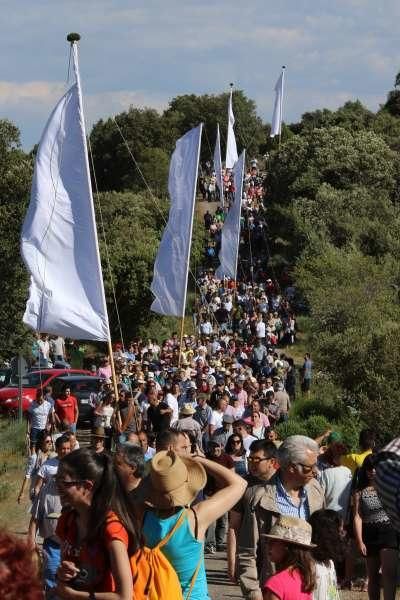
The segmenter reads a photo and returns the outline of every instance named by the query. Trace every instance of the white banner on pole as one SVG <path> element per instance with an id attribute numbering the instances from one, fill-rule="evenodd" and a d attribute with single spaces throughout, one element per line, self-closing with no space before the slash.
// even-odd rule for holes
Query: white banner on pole
<path id="1" fill-rule="evenodd" d="M 226 157 L 225 166 L 230 169 L 234 166 L 238 159 L 237 147 L 236 142 L 234 130 L 233 128 L 235 121 L 232 104 L 232 90 L 231 90 L 229 99 L 228 108 L 228 125 L 227 136 Z"/>
<path id="2" fill-rule="evenodd" d="M 240 238 L 241 212 L 243 183 L 244 168 L 245 162 L 245 151 L 244 149 L 233 169 L 234 175 L 235 195 L 234 202 L 227 215 L 222 229 L 221 240 L 221 248 L 219 255 L 220 265 L 216 271 L 216 275 L 220 280 L 224 277 L 236 280 L 238 257 Z"/>
<path id="3" fill-rule="evenodd" d="M 284 68 L 281 74 L 277 81 L 274 89 L 275 91 L 275 98 L 273 114 L 272 120 L 271 127 L 270 137 L 272 138 L 276 136 L 281 134 L 281 130 L 283 117 L 283 104 L 284 82 Z"/>
<path id="4" fill-rule="evenodd" d="M 22 255 L 31 277 L 29 295 L 23 321 L 34 330 L 77 339 L 106 340 L 110 337 L 96 229 L 87 153 L 77 52 L 77 46 L 73 43 L 73 56 L 76 81 L 61 99 L 51 115 L 42 136 L 37 154 L 29 208 L 23 226 L 21 238 Z"/>
<path id="5" fill-rule="evenodd" d="M 177 141 L 170 165 L 168 186 L 171 203 L 168 222 L 164 232 L 154 266 L 154 273 L 151 289 L 155 297 L 150 310 L 163 315 L 176 316 L 184 316 L 193 222 L 201 137 L 203 124 L 189 131 Z"/>

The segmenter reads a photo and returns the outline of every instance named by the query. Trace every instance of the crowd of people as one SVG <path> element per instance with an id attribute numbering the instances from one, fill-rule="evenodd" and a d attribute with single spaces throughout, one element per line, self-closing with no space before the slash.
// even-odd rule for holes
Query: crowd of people
<path id="1" fill-rule="evenodd" d="M 126 346 L 115 344 L 113 357 L 105 356 L 90 370 L 103 379 L 99 391 L 91 394 L 93 425 L 90 447 L 79 447 L 77 436 L 77 401 L 67 384 L 60 397 L 54 397 L 51 386 L 38 391 L 28 415 L 29 456 L 17 502 L 31 502 L 27 546 L 41 549 L 43 588 L 48 600 L 67 599 L 130 600 L 134 598 L 167 598 L 191 600 L 208 600 L 205 558 L 219 552 L 226 557 L 229 579 L 238 583 L 246 600 L 337 600 L 340 587 L 352 587 L 355 557 L 365 557 L 366 573 L 365 584 L 370 600 L 378 600 L 382 583 L 385 600 L 395 600 L 398 539 L 397 505 L 388 490 L 396 472 L 386 453 L 377 453 L 374 431 L 362 430 L 359 451 L 352 454 L 335 431 L 325 431 L 315 440 L 301 434 L 279 439 L 279 425 L 287 420 L 293 403 L 309 397 L 313 386 L 313 362 L 308 352 L 299 366 L 290 355 L 297 333 L 297 294 L 288 274 L 268 272 L 265 259 L 265 210 L 263 181 L 254 162 L 244 178 L 242 249 L 249 258 L 238 281 L 216 279 L 211 258 L 198 275 L 194 334 L 181 337 L 175 332 L 163 341 L 135 339 Z M 60 363 L 82 367 L 84 352 L 77 342 L 66 348 L 63 338 L 50 339 L 43 333 L 34 344 L 39 366 Z M 234 195 L 233 180 L 226 174 L 223 206 L 213 214 L 207 211 L 203 222 L 217 251 L 225 212 Z M 203 199 L 213 201 L 217 194 L 213 172 L 204 181 Z M 32 600 L 41 597 L 31 564 L 25 568 L 32 581 Z M 378 494 L 376 473 L 382 464 L 389 469 L 381 474 L 386 501 Z M 12 586 L 12 577 L 4 575 L 0 548 L 0 581 Z M 118 398 L 112 382 L 111 357 L 116 365 Z"/>

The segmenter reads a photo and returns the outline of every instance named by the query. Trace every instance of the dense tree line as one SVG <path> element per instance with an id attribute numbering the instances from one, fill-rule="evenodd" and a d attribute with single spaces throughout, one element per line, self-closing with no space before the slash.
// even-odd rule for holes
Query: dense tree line
<path id="1" fill-rule="evenodd" d="M 269 127 L 257 115 L 255 103 L 241 91 L 233 92 L 238 148 L 246 147 L 250 156 L 268 156 L 268 169 L 266 181 L 270 263 L 277 267 L 288 266 L 307 303 L 313 348 L 317 365 L 329 380 L 335 396 L 354 409 L 364 421 L 377 426 L 386 435 L 397 433 L 400 420 L 400 373 L 398 369 L 400 354 L 400 268 L 400 202 L 400 73 L 385 104 L 374 114 L 358 101 L 348 102 L 336 111 L 323 109 L 305 113 L 298 123 L 284 125 L 280 150 L 268 139 Z M 143 331 L 162 331 L 163 321 L 149 314 L 151 295 L 149 288 L 154 259 L 168 210 L 166 191 L 169 159 L 177 138 L 202 120 L 205 124 L 201 157 L 203 163 L 212 157 L 217 123 L 226 132 L 228 94 L 215 95 L 175 97 L 163 113 L 150 109 L 131 108 L 115 117 L 134 157 L 134 163 L 113 119 L 104 119 L 95 124 L 90 135 L 99 194 L 96 203 L 98 222 L 103 223 L 108 245 L 108 254 L 100 230 L 100 240 L 107 297 L 113 334 L 120 336 L 111 284 L 112 277 L 122 328 L 127 337 Z M 27 295 L 28 278 L 19 257 L 19 234 L 28 201 L 33 159 L 20 149 L 18 129 L 7 121 L 0 121 L 0 226 L 2 241 L 0 256 L 2 283 L 0 294 L 0 356 L 8 356 L 29 341 L 21 321 Z M 193 261 L 200 261 L 202 248 L 202 229 L 200 224 L 195 231 Z M 222 154 L 226 148 L 222 135 Z"/>
<path id="2" fill-rule="evenodd" d="M 280 150 L 271 152 L 268 185 L 271 200 L 269 223 L 274 264 L 292 265 L 295 282 L 303 292 L 309 309 L 311 333 L 311 343 L 318 367 L 335 385 L 333 392 L 338 411 L 352 409 L 351 415 L 377 430 L 383 441 L 400 433 L 400 373 L 397 367 L 400 356 L 400 253 L 399 152 L 400 114 L 393 99 L 399 97 L 396 90 L 388 95 L 388 103 L 375 115 L 356 102 L 347 103 L 337 111 L 321 110 L 305 114 L 300 122 L 288 128 L 286 139 Z"/>

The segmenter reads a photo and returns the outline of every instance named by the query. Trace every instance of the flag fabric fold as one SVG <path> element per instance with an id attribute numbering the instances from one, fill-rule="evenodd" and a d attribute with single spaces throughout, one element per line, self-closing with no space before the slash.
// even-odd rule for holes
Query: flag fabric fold
<path id="1" fill-rule="evenodd" d="M 227 136 L 226 157 L 225 166 L 229 169 L 233 168 L 238 159 L 237 147 L 236 142 L 235 135 L 233 127 L 235 122 L 232 103 L 232 90 L 229 97 L 228 110 L 228 125 Z"/>
<path id="2" fill-rule="evenodd" d="M 221 150 L 220 141 L 220 134 L 219 125 L 217 125 L 217 133 L 215 146 L 213 160 L 213 164 L 216 178 L 216 182 L 220 193 L 220 201 L 222 206 L 224 206 L 224 190 L 222 168 Z"/>
<path id="3" fill-rule="evenodd" d="M 109 330 L 97 236 L 88 163 L 76 44 L 73 44 L 73 53 L 76 81 L 59 101 L 47 122 L 37 153 L 29 207 L 24 222 L 21 237 L 21 252 L 30 276 L 30 289 L 23 322 L 34 330 L 76 339 L 105 340 L 109 339 Z"/>
<path id="4" fill-rule="evenodd" d="M 244 168 L 245 162 L 245 151 L 244 149 L 233 169 L 234 176 L 235 194 L 234 201 L 225 219 L 221 234 L 221 248 L 219 254 L 220 265 L 216 271 L 216 275 L 220 280 L 224 277 L 236 280 L 237 267 L 240 237 L 241 214 L 242 196 Z"/>
<path id="5" fill-rule="evenodd" d="M 279 77 L 274 89 L 275 91 L 275 99 L 271 127 L 270 137 L 272 138 L 276 136 L 281 134 L 281 130 L 283 115 L 283 103 L 284 81 L 284 69 Z"/>
<path id="6" fill-rule="evenodd" d="M 170 163 L 168 187 L 171 204 L 168 222 L 164 231 L 154 266 L 154 272 L 151 290 L 155 297 L 150 310 L 163 315 L 176 316 L 184 316 L 188 273 L 196 191 L 202 124 L 191 130 L 178 140 Z"/>

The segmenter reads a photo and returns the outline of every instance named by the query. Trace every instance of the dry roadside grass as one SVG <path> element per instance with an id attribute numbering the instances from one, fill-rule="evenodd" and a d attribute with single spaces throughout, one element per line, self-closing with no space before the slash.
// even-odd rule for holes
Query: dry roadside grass
<path id="1" fill-rule="evenodd" d="M 0 422 L 0 526 L 20 535 L 26 535 L 29 519 L 28 510 L 29 506 L 26 493 L 26 501 L 20 505 L 17 503 L 17 499 L 23 478 L 26 459 L 24 455 L 25 433 L 26 425 L 2 419 Z"/>

